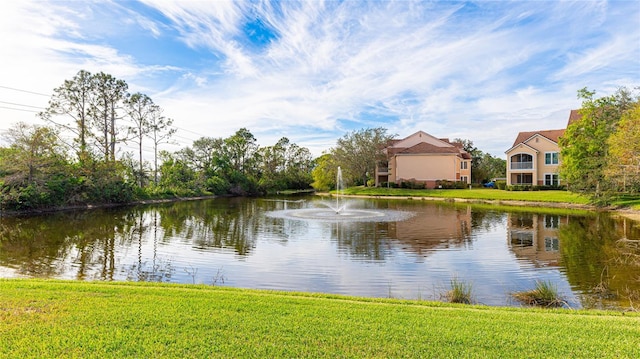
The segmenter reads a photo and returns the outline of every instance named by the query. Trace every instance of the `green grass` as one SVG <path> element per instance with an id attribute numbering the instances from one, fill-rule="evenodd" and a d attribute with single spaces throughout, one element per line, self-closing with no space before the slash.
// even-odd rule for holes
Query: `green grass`
<path id="1" fill-rule="evenodd" d="M 474 200 L 520 201 L 539 202 L 565 203 L 579 205 L 585 205 L 590 203 L 588 197 L 566 191 L 509 191 L 494 189 L 479 188 L 469 189 L 411 189 L 391 188 L 369 187 L 351 187 L 344 190 L 345 195 L 386 196 L 451 198 L 452 199 L 456 198 Z"/>
<path id="2" fill-rule="evenodd" d="M 626 207 L 630 209 L 636 210 L 640 210 L 640 195 L 620 195 L 612 201 L 612 206 Z"/>
<path id="3" fill-rule="evenodd" d="M 432 302 L 347 297 L 328 295 L 248 290 L 219 287 L 134 283 L 79 282 L 30 280 L 0 280 L 0 358 L 61 358 L 82 357 L 105 358 L 244 358 L 249 357 L 272 358 L 429 358 L 482 358 L 491 357 L 510 358 L 535 357 L 576 358 L 640 358 L 640 315 L 636 313 L 505 308 L 461 305 Z"/>

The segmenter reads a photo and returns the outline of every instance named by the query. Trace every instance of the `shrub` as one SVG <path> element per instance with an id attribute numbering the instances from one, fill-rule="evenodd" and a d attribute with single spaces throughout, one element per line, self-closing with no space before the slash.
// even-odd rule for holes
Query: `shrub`
<path id="1" fill-rule="evenodd" d="M 449 189 L 463 189 L 467 187 L 467 183 L 460 181 L 439 180 L 437 180 L 436 183 L 436 188 Z"/>
<path id="2" fill-rule="evenodd" d="M 507 185 L 506 186 L 506 181 L 495 181 L 496 188 L 501 190 L 505 190 Z"/>
<path id="3" fill-rule="evenodd" d="M 409 180 L 411 181 L 403 181 L 400 183 L 400 187 L 402 188 L 409 189 L 423 189 L 425 188 L 425 184 L 423 182 L 419 182 L 414 180 Z"/>
<path id="4" fill-rule="evenodd" d="M 471 284 L 461 281 L 454 277 L 450 282 L 451 289 L 444 294 L 448 302 L 453 303 L 472 304 L 472 288 Z"/>
<path id="5" fill-rule="evenodd" d="M 531 290 L 513 293 L 512 296 L 518 300 L 529 305 L 548 307 L 560 307 L 566 305 L 566 301 L 558 294 L 557 286 L 550 281 L 543 281 L 537 280 L 535 289 Z"/>
<path id="6" fill-rule="evenodd" d="M 206 190 L 216 195 L 220 195 L 225 194 L 229 191 L 230 186 L 229 182 L 222 178 L 218 176 L 213 176 L 205 180 L 205 184 Z"/>

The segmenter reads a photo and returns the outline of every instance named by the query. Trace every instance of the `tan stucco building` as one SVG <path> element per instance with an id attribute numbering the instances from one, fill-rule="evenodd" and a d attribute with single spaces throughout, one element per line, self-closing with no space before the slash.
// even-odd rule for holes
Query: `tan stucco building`
<path id="1" fill-rule="evenodd" d="M 462 147 L 461 143 L 452 143 L 447 139 L 439 139 L 422 131 L 419 131 L 403 139 L 392 140 L 388 147 L 384 149 L 387 159 L 376 167 L 375 181 L 377 186 L 385 182 L 392 182 L 398 184 L 405 182 L 423 183 L 428 188 L 435 188 L 437 180 L 470 183 L 471 179 L 471 157 Z"/>
<path id="2" fill-rule="evenodd" d="M 561 180 L 559 174 L 559 170 L 562 160 L 560 156 L 560 149 L 558 143 L 561 136 L 564 135 L 565 129 L 559 129 L 557 130 L 548 130 L 524 132 L 519 133 L 512 147 L 505 152 L 507 156 L 507 185 L 537 185 L 556 186 L 561 185 Z M 581 115 L 579 110 L 571 110 L 568 121 L 567 126 L 580 119 Z"/>
<path id="3" fill-rule="evenodd" d="M 557 130 L 549 130 L 526 132 L 520 132 L 511 148 L 505 152 L 507 156 L 507 185 L 540 185 L 555 186 L 560 185 L 559 171 L 560 163 L 560 150 L 558 144 L 559 137 L 564 134 L 564 129 Z"/>

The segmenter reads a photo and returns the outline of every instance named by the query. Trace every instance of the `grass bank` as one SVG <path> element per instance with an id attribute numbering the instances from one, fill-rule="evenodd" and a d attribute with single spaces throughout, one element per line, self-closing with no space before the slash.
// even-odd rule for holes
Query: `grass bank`
<path id="1" fill-rule="evenodd" d="M 349 187 L 342 192 L 346 195 L 380 196 L 415 197 L 424 197 L 454 199 L 460 199 L 484 201 L 498 201 L 531 202 L 567 204 L 579 206 L 584 206 L 589 204 L 589 198 L 578 194 L 565 191 L 509 191 L 494 189 L 479 188 L 469 189 L 412 189 L 369 187 Z"/>
<path id="2" fill-rule="evenodd" d="M 89 357 L 104 358 L 145 357 L 233 358 L 238 357 L 389 358 L 393 357 L 482 358 L 491 357 L 512 358 L 531 357 L 640 358 L 640 315 L 636 313 L 525 309 L 458 305 L 432 302 L 345 297 L 338 296 L 236 289 L 232 288 L 144 283 L 124 283 L 18 280 L 0 280 L 0 357 L 41 358 Z"/>

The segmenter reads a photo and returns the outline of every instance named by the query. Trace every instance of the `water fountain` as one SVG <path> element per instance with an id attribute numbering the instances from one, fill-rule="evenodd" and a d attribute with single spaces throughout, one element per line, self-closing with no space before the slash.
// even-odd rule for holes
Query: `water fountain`
<path id="1" fill-rule="evenodd" d="M 349 206 L 350 202 L 344 200 L 342 172 L 338 166 L 336 178 L 336 193 L 335 206 L 332 201 L 320 201 L 321 207 L 314 207 L 294 209 L 288 209 L 268 212 L 267 216 L 271 217 L 301 220 L 325 221 L 330 222 L 350 221 L 357 222 L 382 222 L 401 221 L 409 218 L 413 216 L 411 212 L 383 209 L 356 209 Z"/>

